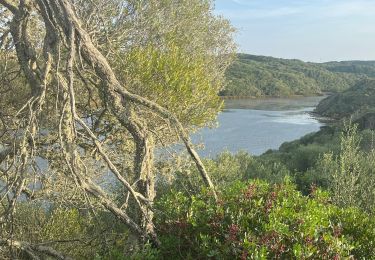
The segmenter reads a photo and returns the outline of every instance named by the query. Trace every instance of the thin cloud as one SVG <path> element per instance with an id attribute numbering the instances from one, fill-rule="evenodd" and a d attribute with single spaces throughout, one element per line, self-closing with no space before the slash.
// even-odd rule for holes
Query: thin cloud
<path id="1" fill-rule="evenodd" d="M 274 1 L 254 0 L 230 0 L 237 5 L 230 9 L 226 4 L 226 8 L 217 10 L 217 12 L 232 20 L 248 20 L 268 18 L 288 17 L 289 16 L 302 15 L 308 17 L 324 18 L 335 17 L 342 17 L 375 15 L 375 1 L 363 0 L 333 0 L 303 1 L 283 1 L 273 4 L 270 3 Z M 243 6 L 240 8 L 237 6 L 239 5 Z"/>
<path id="2" fill-rule="evenodd" d="M 323 9 L 322 14 L 329 17 L 342 17 L 353 16 L 362 15 L 360 16 L 369 15 L 375 15 L 375 2 L 373 1 L 363 1 L 358 0 L 354 1 L 346 1 L 338 2 L 327 7 Z"/>

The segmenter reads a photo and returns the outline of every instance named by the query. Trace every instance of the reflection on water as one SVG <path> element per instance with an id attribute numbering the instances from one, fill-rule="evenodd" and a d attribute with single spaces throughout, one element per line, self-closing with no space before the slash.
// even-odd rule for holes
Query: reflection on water
<path id="1" fill-rule="evenodd" d="M 322 124 L 309 114 L 323 97 L 312 97 L 308 98 L 288 99 L 241 100 L 231 100 L 226 103 L 226 110 L 218 116 L 219 127 L 214 129 L 205 128 L 193 136 L 194 143 L 203 143 L 205 148 L 199 151 L 200 155 L 206 157 L 212 157 L 224 150 L 232 152 L 237 152 L 243 150 L 255 155 L 259 155 L 270 149 L 277 149 L 282 143 L 297 139 L 307 134 L 318 130 Z"/>
<path id="2" fill-rule="evenodd" d="M 305 108 L 310 107 L 315 107 L 322 99 L 327 96 L 315 96 L 313 97 L 306 97 L 284 98 L 269 98 L 249 99 L 227 100 L 225 102 L 225 109 L 250 109 L 272 111 L 278 111 L 293 110 Z"/>

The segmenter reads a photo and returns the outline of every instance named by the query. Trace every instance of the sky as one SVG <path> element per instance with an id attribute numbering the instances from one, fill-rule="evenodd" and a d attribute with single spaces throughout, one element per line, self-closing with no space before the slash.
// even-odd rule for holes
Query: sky
<path id="1" fill-rule="evenodd" d="M 292 58 L 316 62 L 348 60 L 375 60 L 375 0 L 215 0 L 215 12 L 230 20 L 237 29 L 235 37 L 240 52 L 284 58 Z"/>

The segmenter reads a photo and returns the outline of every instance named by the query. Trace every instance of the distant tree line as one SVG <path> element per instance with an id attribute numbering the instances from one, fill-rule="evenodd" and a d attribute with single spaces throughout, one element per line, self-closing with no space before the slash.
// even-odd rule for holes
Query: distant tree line
<path id="1" fill-rule="evenodd" d="M 296 59 L 291 60 L 245 54 L 237 54 L 237 60 L 227 69 L 226 74 L 228 81 L 226 88 L 220 94 L 224 96 L 252 96 L 256 97 L 269 96 L 284 97 L 296 95 L 303 95 L 303 96 L 320 94 L 323 92 L 339 92 L 347 89 L 363 79 L 375 76 L 375 62 L 369 61 L 356 61 L 338 62 L 318 63 L 304 62 Z"/>

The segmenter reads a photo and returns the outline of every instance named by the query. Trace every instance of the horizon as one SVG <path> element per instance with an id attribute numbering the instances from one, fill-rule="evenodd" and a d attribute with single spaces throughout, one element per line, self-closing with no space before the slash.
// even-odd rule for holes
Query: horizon
<path id="1" fill-rule="evenodd" d="M 367 0 L 273 0 L 266 1 L 262 0 L 216 0 L 215 5 L 215 13 L 229 19 L 236 29 L 235 40 L 238 45 L 238 52 L 264 56 L 268 56 L 287 59 L 296 59 L 308 62 L 316 62 L 320 63 L 332 61 L 375 61 L 375 27 L 371 25 L 375 23 L 375 1 Z"/>

